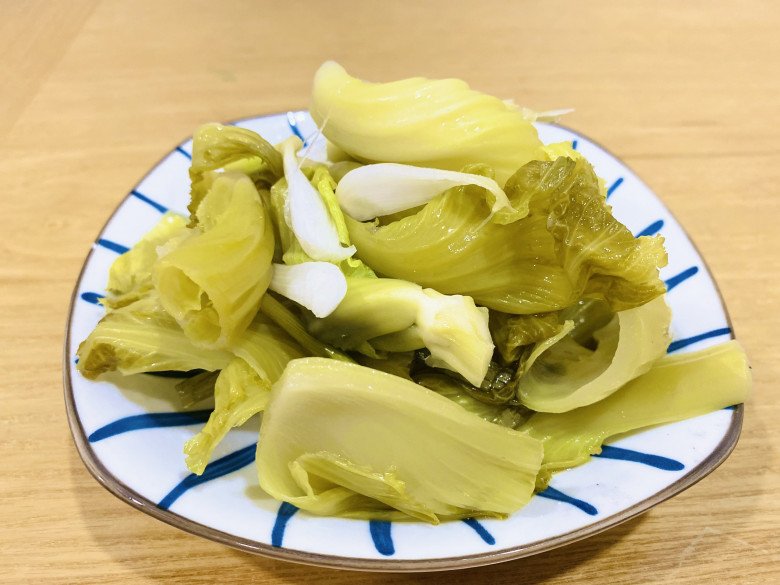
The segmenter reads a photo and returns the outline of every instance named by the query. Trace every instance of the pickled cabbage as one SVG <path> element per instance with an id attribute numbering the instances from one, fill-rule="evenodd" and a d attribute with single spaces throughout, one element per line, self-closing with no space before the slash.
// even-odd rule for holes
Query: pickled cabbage
<path id="1" fill-rule="evenodd" d="M 542 455 L 541 443 L 523 433 L 486 422 L 447 399 L 402 378 L 353 364 L 318 358 L 307 358 L 292 361 L 272 390 L 261 428 L 256 457 L 260 486 L 271 496 L 313 513 L 363 518 L 413 518 L 435 523 L 448 519 L 482 516 L 502 517 L 522 507 L 531 498 Z"/>
<path id="2" fill-rule="evenodd" d="M 271 264 L 274 248 L 274 240 L 271 222 L 253 182 L 243 174 L 229 172 L 220 174 L 197 209 L 198 224 L 184 240 L 158 261 L 155 267 L 155 284 L 164 307 L 177 321 L 194 344 L 212 348 L 228 347 L 244 330 L 254 318 L 272 275 Z"/>
<path id="3" fill-rule="evenodd" d="M 388 83 L 368 83 L 352 77 L 338 63 L 326 62 L 315 74 L 311 108 L 311 115 L 329 140 L 356 159 L 365 162 L 391 162 L 453 170 L 458 170 L 467 164 L 479 161 L 495 168 L 499 186 L 524 163 L 543 157 L 541 143 L 534 127 L 518 108 L 499 99 L 473 90 L 464 82 L 456 79 L 440 80 L 414 78 Z"/>
<path id="4" fill-rule="evenodd" d="M 604 441 L 610 437 L 651 426 L 690 418 L 746 401 L 751 382 L 751 375 L 745 354 L 738 342 L 731 341 L 699 351 L 665 357 L 646 373 L 627 384 L 621 389 L 605 399 L 588 406 L 560 414 L 540 413 L 534 415 L 518 429 L 541 441 L 544 446 L 544 458 L 538 482 L 540 488 L 546 484 L 552 472 L 580 465 L 599 452 Z"/>

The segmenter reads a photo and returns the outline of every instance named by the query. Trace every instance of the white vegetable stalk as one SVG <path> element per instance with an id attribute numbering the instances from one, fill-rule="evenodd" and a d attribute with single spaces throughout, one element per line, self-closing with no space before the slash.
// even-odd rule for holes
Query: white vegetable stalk
<path id="1" fill-rule="evenodd" d="M 344 297 L 347 291 L 347 282 L 342 272 L 336 265 L 326 262 L 306 262 L 289 266 L 281 264 L 273 264 L 273 274 L 269 289 L 282 295 L 300 304 L 310 310 L 318 318 L 326 317 L 335 310 Z"/>
<path id="2" fill-rule="evenodd" d="M 301 142 L 295 138 L 286 141 L 283 146 L 283 160 L 284 172 L 288 185 L 288 191 L 285 206 L 285 221 L 294 233 L 306 254 L 315 260 L 337 263 L 352 256 L 356 250 L 354 246 L 343 247 L 340 242 L 336 226 L 328 211 L 326 206 L 320 195 L 300 169 L 296 154 Z"/>
<path id="3" fill-rule="evenodd" d="M 453 187 L 475 185 L 488 190 L 495 198 L 491 213 L 512 208 L 506 194 L 494 180 L 480 175 L 430 168 L 391 163 L 381 163 L 362 166 L 347 173 L 338 184 L 336 193 L 340 206 L 348 215 L 360 221 L 364 221 L 413 208 L 426 203 L 441 193 Z"/>

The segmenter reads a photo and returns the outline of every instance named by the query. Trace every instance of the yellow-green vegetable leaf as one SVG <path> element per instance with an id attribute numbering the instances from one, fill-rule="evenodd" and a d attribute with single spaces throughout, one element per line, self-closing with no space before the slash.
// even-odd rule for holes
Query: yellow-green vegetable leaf
<path id="1" fill-rule="evenodd" d="M 203 429 L 196 435 L 186 442 L 184 449 L 188 469 L 198 475 L 203 473 L 214 450 L 231 428 L 240 426 L 253 416 L 266 408 L 270 395 L 270 383 L 262 378 L 245 362 L 240 358 L 234 358 L 220 373 L 216 380 L 214 390 L 215 408 Z"/>
<path id="2" fill-rule="evenodd" d="M 471 298 L 459 295 L 448 296 L 406 281 L 386 279 L 347 278 L 347 294 L 336 309 L 327 318 L 314 320 L 309 327 L 312 333 L 320 339 L 346 350 L 357 350 L 373 356 L 372 339 L 377 338 L 387 343 L 387 335 L 402 333 L 414 327 L 413 331 L 404 335 L 402 344 L 387 349 L 406 351 L 427 347 L 431 353 L 431 363 L 457 372 L 476 385 L 480 384 L 486 373 L 494 348 L 489 332 L 487 310 L 476 306 Z M 398 343 L 401 339 L 397 336 L 392 340 Z"/>
<path id="3" fill-rule="evenodd" d="M 524 351 L 524 347 L 549 338 L 560 332 L 562 328 L 557 313 L 551 313 L 531 315 L 513 315 L 496 311 L 490 311 L 490 317 L 489 324 L 492 338 L 504 361 L 508 363 L 518 360 Z"/>
<path id="4" fill-rule="evenodd" d="M 261 311 L 264 316 L 283 330 L 303 348 L 309 355 L 340 360 L 348 362 L 354 362 L 351 358 L 337 349 L 313 337 L 307 330 L 297 315 L 268 292 L 261 300 Z"/>
<path id="5" fill-rule="evenodd" d="M 222 369 L 233 356 L 225 351 L 204 349 L 193 344 L 172 317 L 166 313 L 155 294 L 148 295 L 130 304 L 109 312 L 80 345 L 77 352 L 78 360 L 77 367 L 83 376 L 89 379 L 96 379 L 100 374 L 116 371 L 124 375 L 171 370 L 184 371 L 199 369 L 212 371 Z"/>
<path id="6" fill-rule="evenodd" d="M 178 246 L 159 260 L 155 269 L 155 283 L 164 307 L 177 320 L 193 343 L 206 347 L 227 347 L 245 330 L 256 314 L 260 301 L 268 286 L 272 275 L 271 264 L 274 248 L 274 240 L 271 222 L 253 182 L 247 176 L 236 173 L 222 173 L 214 182 L 197 211 L 198 224 Z"/>
<path id="7" fill-rule="evenodd" d="M 488 199 L 492 214 L 498 223 L 509 223 L 523 214 L 513 209 L 505 193 L 492 178 L 476 174 L 390 163 L 381 163 L 362 166 L 348 173 L 339 182 L 336 190 L 339 206 L 350 216 L 358 220 L 363 221 L 393 214 L 423 205 L 441 193 L 455 187 L 470 186 L 479 187 Z"/>
<path id="8" fill-rule="evenodd" d="M 664 357 L 650 370 L 605 399 L 589 406 L 559 414 L 540 413 L 533 416 L 519 429 L 544 443 L 544 459 L 538 487 L 544 487 L 552 472 L 580 465 L 599 452 L 604 441 L 610 437 L 651 426 L 690 418 L 746 401 L 751 383 L 750 371 L 744 351 L 735 340 L 700 351 Z"/>
<path id="9" fill-rule="evenodd" d="M 187 220 L 182 216 L 173 212 L 166 212 L 156 226 L 142 237 L 131 249 L 118 257 L 112 265 L 109 271 L 109 278 L 107 286 L 108 295 L 100 302 L 108 308 L 114 309 L 127 305 L 141 298 L 153 289 L 152 272 L 153 267 L 158 258 L 158 249 L 182 236 L 186 231 Z"/>
<path id="10" fill-rule="evenodd" d="M 231 429 L 242 425 L 250 418 L 264 409 L 269 400 L 271 384 L 277 380 L 290 360 L 303 357 L 303 351 L 280 329 L 261 320 L 253 323 L 234 346 L 235 358 L 220 372 L 214 387 L 215 408 L 201 431 L 187 442 L 184 449 L 187 467 L 195 474 L 203 473 L 215 448 Z"/>
<path id="11" fill-rule="evenodd" d="M 524 163 L 542 157 L 541 143 L 534 127 L 518 108 L 499 99 L 473 90 L 464 82 L 456 79 L 436 80 L 414 78 L 388 83 L 368 83 L 352 77 L 338 64 L 328 61 L 319 68 L 314 81 L 311 114 L 327 138 L 345 152 L 362 162 L 389 162 L 455 170 L 474 162 L 486 163 L 495 169 L 499 186 Z"/>
<path id="12" fill-rule="evenodd" d="M 231 170 L 248 175 L 258 186 L 269 187 L 283 175 L 282 155 L 256 132 L 234 126 L 224 126 L 213 122 L 200 127 L 193 136 L 192 161 L 189 173 L 191 181 L 191 198 L 188 208 L 191 214 L 191 226 L 197 222 L 196 214 L 198 207 L 208 191 L 213 180 L 209 172 L 220 169 Z"/>
<path id="13" fill-rule="evenodd" d="M 567 158 L 561 158 L 572 166 L 571 182 L 562 189 L 553 192 L 549 203 L 548 228 L 556 241 L 556 251 L 576 290 L 586 295 L 606 298 L 616 311 L 638 306 L 664 293 L 666 289 L 659 277 L 659 268 L 667 264 L 667 256 L 661 236 L 644 236 L 637 238 L 622 224 L 613 217 L 610 209 L 601 195 L 597 178 L 588 162 L 581 158 L 575 162 Z"/>
<path id="14" fill-rule="evenodd" d="M 541 444 L 525 434 L 488 423 L 441 396 L 404 379 L 360 366 L 315 357 L 292 361 L 273 389 L 262 424 L 256 459 L 261 487 L 272 496 L 313 513 L 363 518 L 392 517 L 394 509 L 409 517 L 436 523 L 442 520 L 478 516 L 504 517 L 529 502 L 542 455 Z"/>
<path id="15" fill-rule="evenodd" d="M 506 225 L 484 222 L 489 213 L 486 204 L 467 199 L 456 188 L 438 196 L 416 213 L 385 225 L 362 223 L 347 217 L 347 224 L 360 258 L 382 275 L 417 282 L 446 294 L 468 294 L 479 304 L 505 313 L 530 314 L 560 310 L 584 296 L 605 297 L 616 310 L 638 306 L 665 292 L 657 270 L 667 262 L 661 238 L 635 237 L 611 215 L 599 192 L 598 181 L 586 161 L 560 157 L 550 162 L 534 161 L 524 166 L 506 182 L 505 191 L 515 209 L 530 208 L 529 216 Z"/>
<path id="16" fill-rule="evenodd" d="M 606 325 L 592 333 L 595 349 L 582 344 L 571 336 L 539 342 L 539 346 L 526 363 L 517 385 L 518 398 L 527 407 L 540 412 L 562 412 L 585 406 L 602 400 L 636 377 L 648 371 L 654 362 L 665 355 L 670 339 L 669 329 L 671 312 L 662 296 L 641 306 L 616 313 Z"/>

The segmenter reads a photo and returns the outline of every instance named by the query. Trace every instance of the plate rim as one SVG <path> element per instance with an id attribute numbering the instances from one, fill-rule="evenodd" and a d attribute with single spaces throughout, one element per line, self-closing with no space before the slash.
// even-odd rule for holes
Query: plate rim
<path id="1" fill-rule="evenodd" d="M 71 324 L 82 278 L 94 251 L 94 246 L 85 257 L 71 295 L 65 327 L 63 355 L 63 377 L 64 399 L 68 424 L 78 454 L 87 470 L 100 485 L 115 497 L 154 518 L 183 531 L 248 553 L 307 565 L 358 571 L 412 573 L 463 569 L 499 563 L 534 555 L 582 540 L 612 528 L 639 515 L 691 487 L 718 468 L 734 450 L 740 437 L 744 416 L 744 404 L 738 404 L 734 410 L 728 430 L 716 447 L 705 459 L 667 487 L 623 510 L 584 527 L 559 535 L 493 552 L 485 552 L 459 556 L 418 559 L 375 559 L 323 554 L 275 546 L 215 529 L 170 511 L 159 508 L 155 503 L 141 495 L 111 474 L 96 455 L 87 438 L 76 408 L 70 369 Z M 547 123 L 588 141 L 600 148 L 626 167 L 655 198 L 680 228 L 701 259 L 711 277 L 730 330 L 730 339 L 735 339 L 731 318 L 717 282 L 704 257 L 684 227 L 661 199 L 627 163 L 595 140 L 567 126 L 556 123 Z M 136 184 L 140 183 L 157 170 L 176 148 L 192 138 L 188 137 L 160 158 Z M 129 192 L 113 209 L 98 233 L 98 239 L 122 206 L 133 195 Z M 231 120 L 228 124 L 285 115 L 289 112 L 274 112 Z M 294 110 L 293 114 L 308 113 L 308 110 Z"/>

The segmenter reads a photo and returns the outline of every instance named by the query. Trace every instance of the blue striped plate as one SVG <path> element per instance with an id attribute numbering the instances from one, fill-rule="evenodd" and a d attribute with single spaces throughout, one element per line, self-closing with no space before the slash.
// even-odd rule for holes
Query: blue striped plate
<path id="1" fill-rule="evenodd" d="M 527 556 L 595 534 L 640 513 L 682 491 L 715 469 L 730 454 L 740 434 L 742 406 L 647 430 L 612 443 L 584 466 L 555 475 L 550 488 L 534 497 L 530 504 L 507 520 L 469 520 L 439 524 L 371 522 L 311 516 L 265 495 L 257 485 L 254 463 L 257 423 L 235 431 L 221 444 L 204 476 L 194 476 L 185 469 L 181 448 L 208 416 L 208 411 L 178 412 L 174 379 L 158 376 L 115 377 L 93 382 L 81 378 L 74 365 L 76 349 L 104 313 L 99 303 L 111 262 L 150 229 L 167 209 L 185 212 L 188 199 L 191 140 L 174 148 L 123 200 L 93 244 L 75 288 L 70 313 L 64 363 L 65 394 L 70 424 L 78 450 L 88 469 L 110 492 L 150 515 L 182 529 L 249 552 L 310 564 L 371 570 L 422 571 L 474 566 Z M 664 234 L 670 261 L 663 273 L 674 315 L 672 353 L 696 350 L 732 338 L 730 323 L 716 286 L 704 262 L 678 222 L 654 194 L 626 165 L 590 139 L 562 126 L 538 124 L 544 142 L 569 141 L 591 161 L 608 186 L 608 197 L 617 217 L 636 234 Z M 274 143 L 294 133 L 303 138 L 314 136 L 316 127 L 305 111 L 240 120 L 236 125 L 255 130 Z M 321 141 L 313 140 L 311 157 L 323 154 Z"/>

